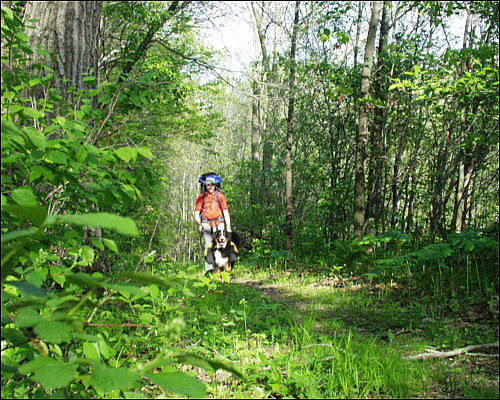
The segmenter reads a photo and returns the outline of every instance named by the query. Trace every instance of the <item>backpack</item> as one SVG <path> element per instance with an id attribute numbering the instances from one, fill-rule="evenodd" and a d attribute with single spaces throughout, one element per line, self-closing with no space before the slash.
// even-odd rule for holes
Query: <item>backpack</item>
<path id="1" fill-rule="evenodd" d="M 215 185 L 216 195 L 217 201 L 219 204 L 220 209 L 223 210 L 222 209 L 219 198 L 219 192 L 221 192 L 222 194 L 221 187 L 221 179 L 219 175 L 218 175 L 214 172 L 211 172 L 203 174 L 199 177 L 200 188 L 200 191 L 203 197 L 202 204 L 202 211 L 205 203 L 206 181 L 206 180 L 209 176 L 210 177 L 215 179 Z"/>

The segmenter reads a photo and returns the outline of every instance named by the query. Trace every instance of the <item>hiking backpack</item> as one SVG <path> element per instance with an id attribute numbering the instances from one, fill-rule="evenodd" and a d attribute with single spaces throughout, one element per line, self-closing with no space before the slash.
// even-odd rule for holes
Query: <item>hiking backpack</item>
<path id="1" fill-rule="evenodd" d="M 206 189 L 206 178 L 210 177 L 215 179 L 215 182 L 216 190 L 221 191 L 221 179 L 219 175 L 218 175 L 214 172 L 211 172 L 203 174 L 199 177 L 200 189 L 200 190 L 203 195 Z"/>

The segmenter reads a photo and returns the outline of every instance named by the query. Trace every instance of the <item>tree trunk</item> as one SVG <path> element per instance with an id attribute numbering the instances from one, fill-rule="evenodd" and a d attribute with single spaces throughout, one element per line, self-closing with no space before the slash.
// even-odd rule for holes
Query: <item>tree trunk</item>
<path id="1" fill-rule="evenodd" d="M 63 99 L 72 102 L 74 98 L 74 92 L 69 89 L 74 87 L 77 91 L 84 88 L 85 84 L 83 80 L 92 69 L 96 74 L 98 32 L 102 11 L 102 2 L 96 1 L 33 1 L 27 3 L 25 20 L 35 19 L 39 20 L 34 29 L 27 30 L 30 45 L 35 52 L 32 57 L 31 64 L 42 63 L 53 69 L 54 75 L 54 87 L 59 90 Z M 53 58 L 46 57 L 35 51 L 38 47 L 53 53 Z M 48 74 L 45 69 L 39 69 L 38 72 L 42 75 Z M 36 98 L 41 98 L 42 92 L 33 93 Z"/>
<path id="2" fill-rule="evenodd" d="M 458 154 L 459 159 L 457 183 L 456 191 L 454 212 L 452 224 L 453 224 L 452 228 L 458 233 L 462 233 L 465 214 L 465 206 L 467 193 L 472 173 L 472 166 L 470 148 L 461 148 Z M 460 138 L 461 144 L 464 144 L 465 138 L 465 133 L 467 129 L 465 116 L 467 111 L 465 108 L 462 108 L 460 118 L 460 130 L 461 128 Z M 463 44 L 464 51 L 468 47 L 467 44 L 468 32 L 472 16 L 468 8 L 466 23 L 464 31 Z M 462 60 L 462 73 L 467 69 L 465 60 Z"/>
<path id="3" fill-rule="evenodd" d="M 358 55 L 359 47 L 359 41 L 361 28 L 362 14 L 363 6 L 363 2 L 359 1 L 358 4 L 358 14 L 356 26 L 356 35 L 354 49 L 354 66 L 358 65 L 357 64 Z"/>
<path id="4" fill-rule="evenodd" d="M 465 208 L 467 193 L 471 179 L 472 173 L 473 172 L 472 167 L 466 164 L 462 158 L 459 166 L 457 187 L 456 196 L 456 209 L 454 221 L 454 228 L 457 233 L 463 233 L 463 228 L 465 216 Z M 461 157 L 465 158 L 461 151 Z"/>
<path id="5" fill-rule="evenodd" d="M 372 12 L 365 49 L 361 83 L 361 101 L 359 113 L 359 127 L 358 134 L 356 138 L 356 161 L 355 176 L 354 199 L 354 237 L 358 237 L 364 235 L 365 219 L 364 199 L 365 195 L 365 169 L 366 151 L 369 138 L 368 121 L 368 101 L 370 92 L 371 76 L 371 72 L 373 64 L 373 58 L 377 28 L 378 23 L 382 6 L 382 3 L 378 1 L 373 2 Z"/>
<path id="6" fill-rule="evenodd" d="M 293 250 L 292 231 L 293 202 L 292 173 L 292 162 L 291 155 L 293 140 L 293 125 L 295 94 L 295 65 L 296 43 L 299 14 L 300 1 L 296 1 L 294 21 L 291 40 L 290 61 L 289 90 L 289 99 L 287 121 L 287 134 L 285 152 L 285 163 L 286 175 L 285 179 L 286 189 L 286 220 L 285 224 L 286 242 L 286 247 L 289 259 Z"/>
<path id="7" fill-rule="evenodd" d="M 376 231 L 379 224 L 383 207 L 380 203 L 381 178 L 380 173 L 384 170 L 385 156 L 385 151 L 383 144 L 386 108 L 376 106 L 374 114 L 374 128 L 370 138 L 370 158 L 368 172 L 368 196 L 365 214 L 367 219 L 374 218 L 374 223 Z M 377 71 L 374 80 L 374 87 L 375 97 L 383 104 L 387 104 L 387 79 L 385 78 L 388 74 L 387 68 L 386 51 L 389 37 L 391 4 L 385 0 L 383 7 L 379 43 L 377 54 Z"/>
<path id="8" fill-rule="evenodd" d="M 399 195 L 398 194 L 398 184 L 397 186 L 399 175 L 399 169 L 401 160 L 401 156 L 403 152 L 403 146 L 399 146 L 401 147 L 397 151 L 393 167 L 392 186 L 391 184 L 392 201 L 391 224 L 391 229 L 395 229 L 397 220 L 398 210 Z"/>
<path id="9" fill-rule="evenodd" d="M 258 186 L 258 178 L 259 152 L 260 124 L 259 112 L 260 104 L 260 92 L 258 83 L 253 80 L 252 87 L 253 94 L 252 105 L 252 125 L 251 148 L 251 163 L 252 161 L 251 176 L 251 206 L 255 206 L 259 203 Z"/>
<path id="10" fill-rule="evenodd" d="M 266 126 L 260 130 L 262 142 L 262 171 L 260 192 L 262 196 L 261 202 L 262 208 L 266 213 L 270 201 L 269 197 L 268 182 L 267 177 L 271 169 L 271 162 L 273 154 L 272 141 L 272 131 L 271 122 L 273 121 L 272 110 L 274 108 L 268 106 L 265 119 Z M 262 19 L 266 11 L 264 9 L 266 3 L 263 2 L 259 13 L 255 6 L 255 2 L 250 2 L 249 7 L 253 18 L 254 26 L 261 52 L 262 80 L 265 84 L 271 83 L 271 63 L 265 42 L 266 40 Z M 265 92 L 268 96 L 268 102 L 274 105 L 275 100 L 273 99 L 274 95 L 271 85 L 268 85 Z"/>

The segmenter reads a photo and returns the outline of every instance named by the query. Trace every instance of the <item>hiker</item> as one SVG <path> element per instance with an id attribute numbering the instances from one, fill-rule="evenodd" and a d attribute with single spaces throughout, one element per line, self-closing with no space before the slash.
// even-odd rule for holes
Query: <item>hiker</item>
<path id="1" fill-rule="evenodd" d="M 224 222 L 226 225 L 226 231 L 231 236 L 231 225 L 229 212 L 225 196 L 220 190 L 220 177 L 211 173 L 200 176 L 201 191 L 196 201 L 194 217 L 199 227 L 200 232 L 203 233 L 203 237 L 206 249 L 212 242 L 212 234 L 218 230 L 224 232 Z M 205 270 L 206 274 L 213 272 L 214 265 L 205 261 Z"/>

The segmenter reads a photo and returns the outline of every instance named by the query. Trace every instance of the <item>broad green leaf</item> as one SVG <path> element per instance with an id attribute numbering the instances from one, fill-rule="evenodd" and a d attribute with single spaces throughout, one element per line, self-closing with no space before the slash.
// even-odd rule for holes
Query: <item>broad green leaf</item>
<path id="1" fill-rule="evenodd" d="M 87 246 L 82 246 L 79 250 L 79 254 L 81 258 L 81 259 L 77 264 L 79 265 L 88 266 L 92 264 L 94 260 L 95 254 L 95 253 L 93 249 Z"/>
<path id="2" fill-rule="evenodd" d="M 9 25 L 11 27 L 13 26 L 11 25 L 14 19 L 14 15 L 11 9 L 7 7 L 2 7 L 2 8 L 1 12 L 3 13 L 5 17 L 5 20 Z"/>
<path id="3" fill-rule="evenodd" d="M 15 104 L 11 104 L 8 108 L 10 114 L 14 115 L 15 114 L 19 113 L 23 108 L 21 105 Z M 2 126 L 2 130 L 3 132 L 3 128 Z"/>
<path id="4" fill-rule="evenodd" d="M 34 181 L 40 177 L 43 173 L 43 167 L 35 166 L 33 167 L 32 168 L 29 177 L 29 181 L 30 183 Z"/>
<path id="5" fill-rule="evenodd" d="M 104 246 L 103 242 L 102 242 L 97 238 L 92 238 L 94 237 L 90 238 L 91 241 L 94 246 L 102 251 L 104 250 Z"/>
<path id="6" fill-rule="evenodd" d="M 23 133 L 19 127 L 18 127 L 10 121 L 2 117 L 1 122 L 1 129 L 2 135 L 7 135 L 7 134 L 11 135 L 14 134 L 23 136 Z"/>
<path id="7" fill-rule="evenodd" d="M 14 190 L 12 193 L 12 199 L 19 205 L 25 207 L 32 207 L 38 205 L 36 198 L 31 187 L 27 186 L 23 186 Z"/>
<path id="8" fill-rule="evenodd" d="M 99 339 L 98 344 L 98 349 L 103 358 L 108 359 L 110 355 L 110 349 L 108 345 L 104 339 L 101 335 L 102 334 L 98 334 Z"/>
<path id="9" fill-rule="evenodd" d="M 106 246 L 107 247 L 111 250 L 116 253 L 118 253 L 118 249 L 116 244 L 113 240 L 109 239 L 103 238 L 103 241 Z"/>
<path id="10" fill-rule="evenodd" d="M 134 383 L 140 376 L 136 373 L 125 368 L 112 368 L 99 363 L 93 363 L 92 369 L 90 383 L 94 388 L 101 392 L 106 393 L 116 390 L 123 390 L 128 388 L 134 384 Z"/>
<path id="11" fill-rule="evenodd" d="M 53 182 L 54 178 L 54 173 L 48 169 L 44 167 L 39 166 L 36 166 L 32 167 L 31 172 L 29 177 L 29 181 L 30 183 L 42 176 L 50 182 Z"/>
<path id="12" fill-rule="evenodd" d="M 114 283 L 107 283 L 106 282 L 105 287 L 111 289 L 120 293 L 123 295 L 137 296 L 142 297 L 146 295 L 145 291 L 142 289 L 138 287 L 126 284 Z"/>
<path id="13" fill-rule="evenodd" d="M 29 86 L 32 87 L 37 85 L 42 82 L 41 81 L 39 78 L 34 78 L 36 79 L 30 79 L 29 82 Z"/>
<path id="14" fill-rule="evenodd" d="M 25 279 L 30 283 L 36 286 L 37 287 L 41 287 L 46 278 L 48 272 L 47 268 L 41 267 L 34 271 L 31 271 L 26 274 L 25 275 Z"/>
<path id="15" fill-rule="evenodd" d="M 138 149 L 137 147 L 137 152 L 142 156 L 148 158 L 154 158 L 154 156 L 150 150 L 151 149 L 145 148 L 139 147 Z"/>
<path id="16" fill-rule="evenodd" d="M 29 307 L 20 309 L 14 319 L 14 324 L 18 327 L 23 328 L 32 327 L 43 321 L 42 317 L 40 315 L 35 309 Z"/>
<path id="17" fill-rule="evenodd" d="M 25 33 L 21 32 L 16 32 L 14 36 L 20 40 L 24 42 L 28 42 L 29 38 L 28 37 Z M 31 79 L 30 81 L 30 86 L 34 86 L 32 85 L 31 84 Z"/>
<path id="18" fill-rule="evenodd" d="M 94 228 L 99 227 L 114 230 L 122 234 L 134 236 L 138 235 L 138 231 L 135 223 L 131 218 L 118 216 L 113 214 L 105 213 L 86 213 L 88 214 L 74 215 L 62 215 L 57 217 L 59 221 L 71 224 L 84 225 Z"/>
<path id="19" fill-rule="evenodd" d="M 84 161 L 88 153 L 88 151 L 85 147 L 81 146 L 82 147 L 79 147 L 75 154 L 75 157 L 77 161 L 82 162 Z"/>
<path id="20" fill-rule="evenodd" d="M 25 128 L 24 131 L 25 134 L 35 147 L 43 151 L 45 151 L 47 146 L 47 141 L 44 135 L 39 132 L 38 130 L 27 128 Z"/>
<path id="21" fill-rule="evenodd" d="M 26 342 L 27 340 L 26 336 L 18 329 L 10 328 L 6 328 L 2 327 L 1 332 L 2 340 L 6 340 L 10 343 L 15 346 Z M 3 360 L 3 355 L 2 358 Z"/>
<path id="22" fill-rule="evenodd" d="M 47 154 L 46 159 L 56 164 L 67 165 L 68 163 L 68 159 L 66 154 L 61 151 L 58 150 L 54 150 Z"/>
<path id="23" fill-rule="evenodd" d="M 23 109 L 23 113 L 29 117 L 36 119 L 37 119 L 41 118 L 44 114 L 44 113 L 32 108 L 28 107 L 24 107 Z"/>
<path id="24" fill-rule="evenodd" d="M 87 342 L 83 343 L 83 352 L 86 358 L 90 360 L 94 360 L 96 361 L 100 360 L 100 353 L 99 348 L 97 343 L 93 342 Z"/>
<path id="25" fill-rule="evenodd" d="M 177 372 L 166 372 L 155 374 L 147 374 L 147 377 L 154 383 L 163 389 L 164 391 L 177 394 L 183 396 L 188 396 L 192 398 L 206 398 L 206 388 L 205 384 L 193 377 L 183 372 L 179 371 Z"/>
<path id="26" fill-rule="evenodd" d="M 89 76 L 84 78 L 83 77 L 83 81 L 89 85 L 92 85 L 96 83 L 97 82 L 97 78 L 93 76 Z"/>
<path id="27" fill-rule="evenodd" d="M 7 242 L 8 241 L 25 237 L 34 235 L 34 234 L 38 232 L 38 228 L 33 227 L 28 229 L 19 231 L 9 232 L 11 233 L 2 234 L 1 239 L 1 243 Z"/>
<path id="28" fill-rule="evenodd" d="M 68 303 L 73 304 L 80 301 L 80 298 L 77 297 L 72 295 L 69 295 L 61 297 L 56 297 L 52 298 L 45 303 L 49 307 L 55 307 Z M 54 271 L 58 269 L 57 268 L 53 268 L 50 273 L 54 273 Z"/>
<path id="29" fill-rule="evenodd" d="M 66 342 L 71 340 L 71 336 L 72 328 L 67 324 L 63 322 L 59 321 L 44 321 L 36 325 L 34 329 L 35 333 L 43 339 L 51 343 L 57 343 Z"/>
<path id="30" fill-rule="evenodd" d="M 6 284 L 16 287 L 21 293 L 37 297 L 46 297 L 47 295 L 43 290 L 28 282 L 24 281 L 15 281 L 9 280 L 4 282 Z"/>
<path id="31" fill-rule="evenodd" d="M 87 286 L 99 288 L 105 287 L 105 281 L 101 278 L 92 277 L 84 273 L 73 273 L 69 272 L 64 275 L 67 281 L 77 284 L 81 286 Z"/>
<path id="32" fill-rule="evenodd" d="M 123 147 L 118 149 L 114 151 L 114 153 L 125 162 L 129 162 L 131 159 L 135 159 L 137 155 L 138 150 L 134 148 L 128 147 Z"/>
<path id="33" fill-rule="evenodd" d="M 136 200 L 136 193 L 134 189 L 134 186 L 122 183 L 121 186 L 125 192 L 131 199 Z"/>
<path id="34" fill-rule="evenodd" d="M 8 213 L 21 219 L 24 219 L 29 221 L 36 225 L 41 225 L 45 221 L 47 217 L 47 213 L 45 208 L 37 205 L 29 207 L 27 206 L 20 206 L 11 204 L 8 204 L 2 207 L 2 209 L 8 212 Z"/>
<path id="35" fill-rule="evenodd" d="M 403 87 L 405 86 L 401 83 L 396 83 L 392 85 L 391 85 L 388 90 L 391 91 L 389 90 L 393 90 L 397 88 Z"/>
<path id="36" fill-rule="evenodd" d="M 160 291 L 157 285 L 155 284 L 153 284 L 149 286 L 149 292 L 152 297 L 155 298 L 159 297 L 160 293 Z"/>
<path id="37" fill-rule="evenodd" d="M 66 118 L 61 116 L 57 116 L 54 120 L 54 124 L 55 123 L 61 126 L 61 127 L 65 127 L 66 123 Z"/>
<path id="38" fill-rule="evenodd" d="M 10 101 L 11 100 L 15 97 L 15 92 L 11 91 L 8 91 L 4 93 L 4 97 L 5 99 Z"/>
<path id="39" fill-rule="evenodd" d="M 34 360 L 20 366 L 18 371 L 22 374 L 26 375 L 30 373 L 34 373 L 33 379 L 41 384 L 46 390 L 50 390 L 67 386 L 77 375 L 76 368 L 77 370 L 77 364 L 72 362 L 68 363 L 51 359 L 46 357 L 36 357 Z"/>

